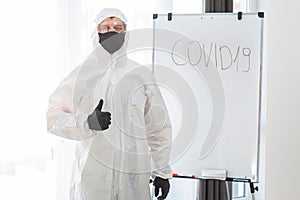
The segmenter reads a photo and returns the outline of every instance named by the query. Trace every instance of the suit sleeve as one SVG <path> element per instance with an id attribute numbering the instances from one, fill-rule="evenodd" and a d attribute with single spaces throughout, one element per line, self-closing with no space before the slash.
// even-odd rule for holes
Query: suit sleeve
<path id="1" fill-rule="evenodd" d="M 78 73 L 79 69 L 75 69 L 70 75 L 63 80 L 50 97 L 49 100 L 48 109 L 46 114 L 47 122 L 47 128 L 48 132 L 49 132 L 62 137 L 73 140 L 82 140 L 90 138 L 96 134 L 94 131 L 90 130 L 87 122 L 87 118 L 89 113 L 80 112 L 77 106 L 80 102 L 82 93 L 81 94 L 82 89 L 76 89 L 76 93 L 74 92 Z"/>
<path id="2" fill-rule="evenodd" d="M 172 129 L 167 109 L 157 84 L 148 84 L 145 91 L 147 98 L 145 108 L 145 121 L 146 125 L 148 142 L 150 149 L 150 153 L 152 158 L 153 166 L 152 176 L 158 176 L 162 178 L 172 178 L 172 171 L 169 165 L 170 154 L 171 150 L 172 138 Z"/>

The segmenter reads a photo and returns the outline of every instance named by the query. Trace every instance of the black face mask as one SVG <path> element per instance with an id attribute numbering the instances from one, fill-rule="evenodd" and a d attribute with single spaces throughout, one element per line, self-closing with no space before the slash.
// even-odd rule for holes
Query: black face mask
<path id="1" fill-rule="evenodd" d="M 103 47 L 106 50 L 110 53 L 112 54 L 113 53 L 121 48 L 124 42 L 125 37 L 125 33 L 123 32 L 120 33 L 116 32 L 107 32 L 105 33 L 98 33 L 99 37 L 100 37 L 99 42 Z"/>

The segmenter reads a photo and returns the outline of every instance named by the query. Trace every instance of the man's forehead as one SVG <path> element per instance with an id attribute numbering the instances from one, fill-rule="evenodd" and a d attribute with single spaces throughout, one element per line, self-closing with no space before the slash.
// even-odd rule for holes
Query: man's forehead
<path id="1" fill-rule="evenodd" d="M 106 25 L 113 24 L 114 25 L 119 24 L 123 24 L 123 21 L 116 17 L 109 17 L 105 19 L 98 25 Z"/>

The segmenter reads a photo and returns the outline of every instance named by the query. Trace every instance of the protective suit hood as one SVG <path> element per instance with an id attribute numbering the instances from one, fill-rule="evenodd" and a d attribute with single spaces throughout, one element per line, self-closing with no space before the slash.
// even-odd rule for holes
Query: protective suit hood
<path id="1" fill-rule="evenodd" d="M 101 10 L 96 17 L 94 21 L 95 21 L 96 25 L 97 25 L 103 21 L 105 19 L 109 17 L 116 17 L 123 21 L 126 25 L 127 23 L 127 18 L 125 16 L 120 10 L 112 8 L 105 8 Z"/>

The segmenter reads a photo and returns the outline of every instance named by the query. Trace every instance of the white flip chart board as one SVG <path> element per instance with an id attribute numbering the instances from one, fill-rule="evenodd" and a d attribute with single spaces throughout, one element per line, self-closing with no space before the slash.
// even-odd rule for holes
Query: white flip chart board
<path id="1" fill-rule="evenodd" d="M 261 108 L 261 86 L 263 18 L 260 14 L 243 14 L 239 19 L 237 14 L 192 14 L 188 15 L 180 14 L 167 15 L 161 14 L 154 17 L 153 48 L 153 70 L 167 105 L 173 128 L 173 143 L 171 157 L 171 165 L 174 172 L 180 175 L 194 175 L 201 178 L 201 172 L 206 169 L 219 169 L 227 171 L 227 177 L 251 179 L 254 183 L 258 181 L 258 170 L 259 140 Z"/>

